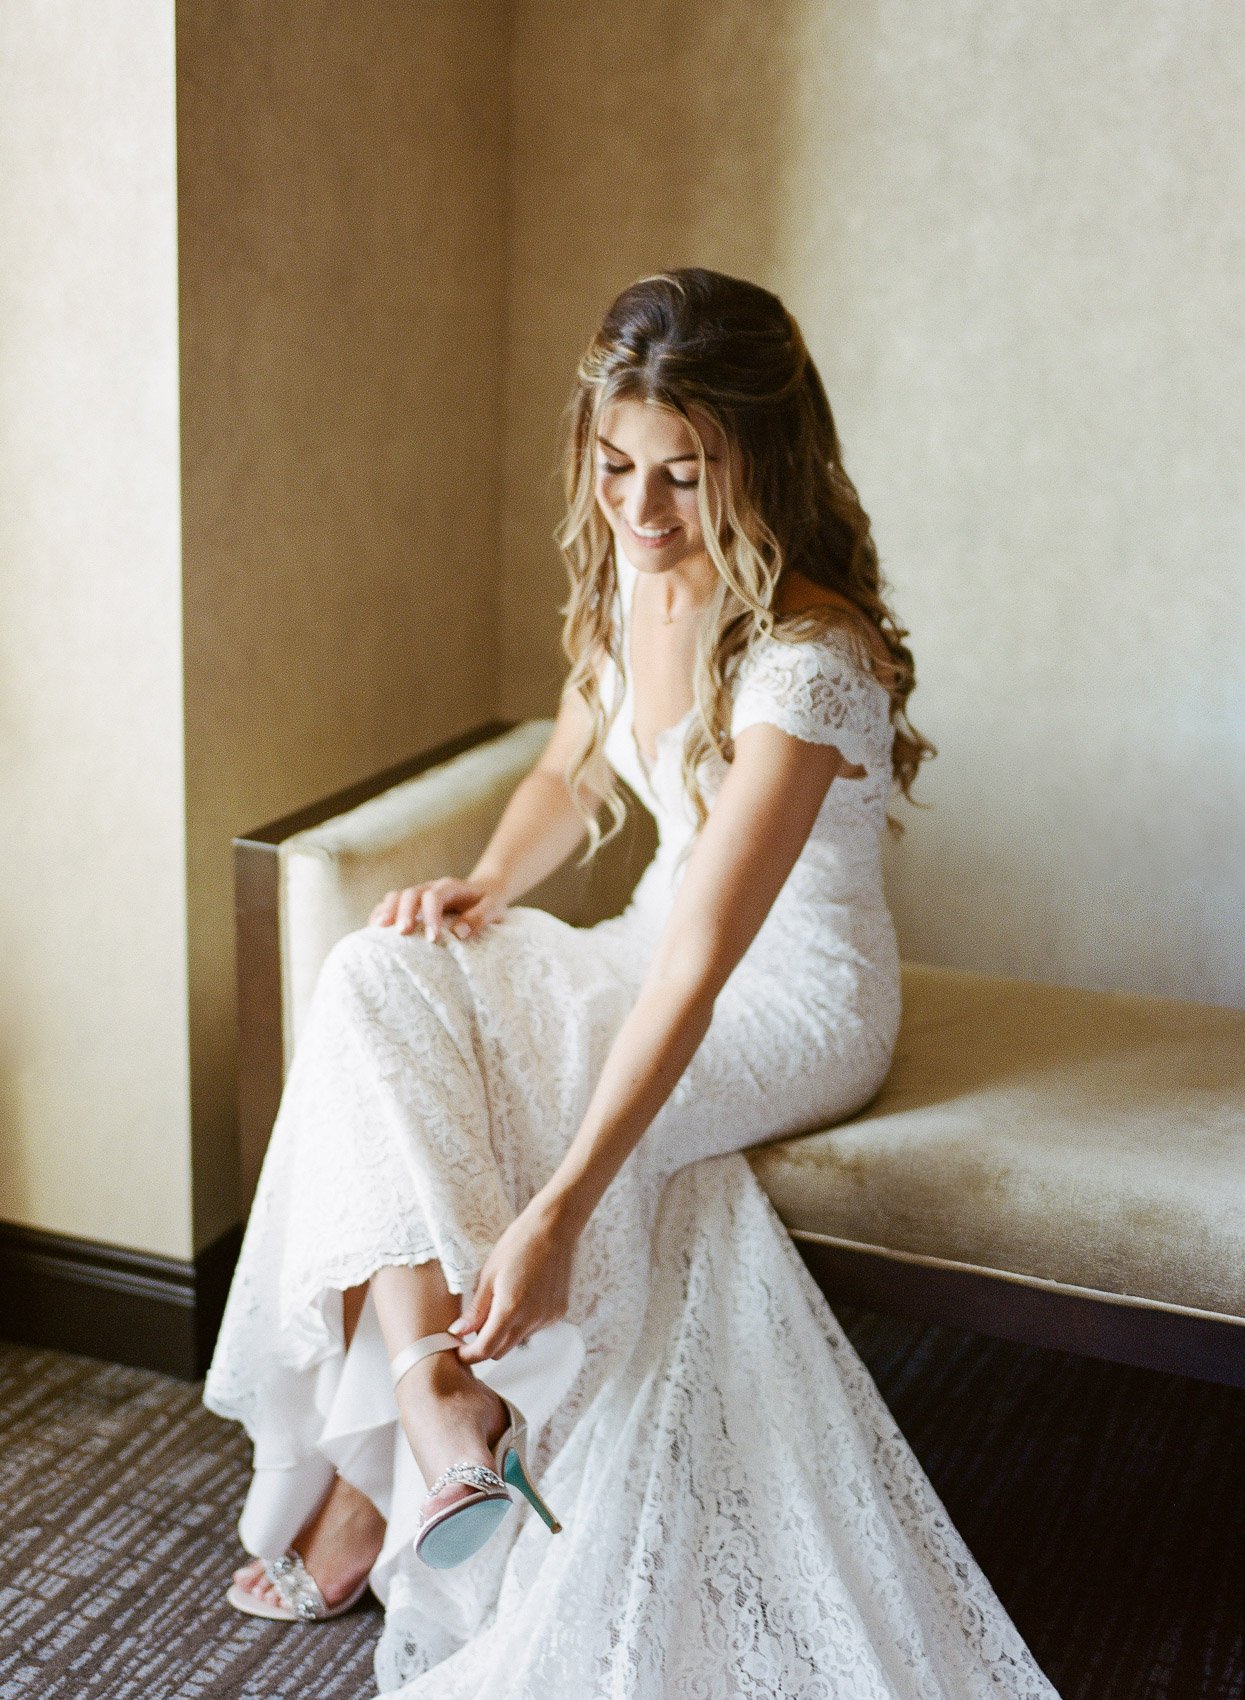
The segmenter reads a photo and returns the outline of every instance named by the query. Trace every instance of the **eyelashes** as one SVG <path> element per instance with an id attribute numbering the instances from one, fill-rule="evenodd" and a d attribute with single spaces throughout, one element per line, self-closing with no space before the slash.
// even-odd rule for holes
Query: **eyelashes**
<path id="1" fill-rule="evenodd" d="M 681 489 L 688 489 L 695 488 L 699 482 L 698 477 L 688 481 L 679 480 L 671 477 L 670 482 L 673 487 Z M 624 466 L 617 466 L 603 461 L 600 465 L 600 470 L 608 474 L 620 474 L 630 469 Z"/>

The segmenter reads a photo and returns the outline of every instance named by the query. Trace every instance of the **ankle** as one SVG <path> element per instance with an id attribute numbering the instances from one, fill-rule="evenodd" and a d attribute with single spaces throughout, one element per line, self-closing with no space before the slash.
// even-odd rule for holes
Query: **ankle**
<path id="1" fill-rule="evenodd" d="M 401 1376 L 397 1386 L 407 1394 L 417 1392 L 435 1397 L 444 1397 L 463 1392 L 479 1384 L 470 1365 L 462 1362 L 454 1352 L 445 1351 L 429 1355 L 415 1364 Z"/>
<path id="2" fill-rule="evenodd" d="M 493 1447 L 505 1427 L 505 1406 L 497 1392 L 475 1377 L 471 1366 L 452 1361 L 432 1369 L 433 1359 L 424 1359 L 400 1379 L 395 1393 L 401 1422 L 424 1477 L 429 1482 L 449 1464 L 462 1461 L 489 1463 Z"/>
<path id="3" fill-rule="evenodd" d="M 362 1539 L 372 1537 L 378 1530 L 383 1534 L 385 1520 L 373 1502 L 361 1493 L 356 1492 L 341 1505 L 337 1513 L 340 1528 L 345 1535 Z"/>

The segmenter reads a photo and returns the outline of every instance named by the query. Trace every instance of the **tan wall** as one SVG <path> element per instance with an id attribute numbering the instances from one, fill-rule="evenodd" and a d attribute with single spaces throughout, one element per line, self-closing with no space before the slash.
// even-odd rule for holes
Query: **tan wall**
<path id="1" fill-rule="evenodd" d="M 182 761 L 173 40 L 172 9 L 130 0 L 95 9 L 63 0 L 7 0 L 0 12 L 0 760 L 5 808 L 0 844 L 0 1218 L 184 1257 L 191 1247 Z"/>
<path id="2" fill-rule="evenodd" d="M 505 620 L 507 713 L 548 711 L 564 669 L 556 637 L 565 577 L 556 552 L 558 419 L 579 353 L 612 295 L 638 274 L 692 262 L 749 276 L 777 290 L 800 319 L 824 377 L 920 669 L 912 713 L 943 751 L 920 784 L 931 812 L 905 811 L 909 832 L 888 863 L 904 948 L 913 957 L 1064 982 L 1245 1003 L 1242 829 L 1245 726 L 1242 443 L 1245 156 L 1245 17 L 1235 8 L 1112 1 L 1076 12 L 979 4 L 933 8 L 707 0 L 680 7 L 677 30 L 659 0 L 635 0 L 621 35 L 613 13 L 518 0 L 514 44 L 514 214 L 509 304 Z"/>
<path id="3" fill-rule="evenodd" d="M 0 730 L 7 814 L 0 852 L 0 1218 L 186 1257 L 236 1216 L 230 836 L 496 713 L 548 712 L 563 672 L 556 608 L 565 586 L 554 543 L 559 416 L 578 354 L 612 293 L 644 270 L 696 261 L 757 278 L 782 292 L 810 335 L 921 666 L 914 713 L 943 747 L 889 874 L 909 954 L 1060 979 L 1241 1002 L 1241 717 L 1240 272 L 1242 20 L 1228 8 L 1098 6 L 1077 22 L 982 4 L 950 11 L 693 0 L 672 30 L 667 7 L 639 0 L 626 16 L 538 0 L 343 9 L 323 0 L 276 10 L 214 0 L 178 11 L 129 0 L 89 15 L 66 0 L 11 0 L 0 12 Z M 178 552 L 179 308 L 185 568 Z"/>
<path id="4" fill-rule="evenodd" d="M 0 1218 L 185 1258 L 238 1217 L 231 836 L 465 729 L 494 713 L 506 204 L 506 16 L 502 3 L 342 9 L 326 0 L 289 9 L 201 3 L 174 11 L 133 2 L 86 21 L 79 6 L 12 4 L 0 12 L 0 335 L 1 741 L 9 819 L 0 850 Z M 179 536 L 179 377 L 184 538 Z"/>
<path id="5" fill-rule="evenodd" d="M 495 712 L 504 250 L 507 31 L 501 3 L 347 6 L 324 0 L 277 8 L 214 0 L 178 10 L 178 108 L 184 478 L 186 701 L 196 1245 L 204 1245 L 237 1217 L 231 837 L 464 730 Z"/>

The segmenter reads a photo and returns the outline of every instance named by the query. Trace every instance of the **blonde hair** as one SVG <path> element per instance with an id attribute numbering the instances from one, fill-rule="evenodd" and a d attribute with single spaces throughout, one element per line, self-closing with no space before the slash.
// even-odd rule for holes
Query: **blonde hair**
<path id="1" fill-rule="evenodd" d="M 607 764 L 598 759 L 613 715 L 599 688 L 599 661 L 609 653 L 620 676 L 626 668 L 612 616 L 617 587 L 613 533 L 595 498 L 594 445 L 602 414 L 616 400 L 637 399 L 667 407 L 687 422 L 701 468 L 696 496 L 702 533 L 720 580 L 701 618 L 693 676 L 695 707 L 682 750 L 682 776 L 699 831 L 709 813 L 697 772 L 714 747 L 730 762 L 731 684 L 739 659 L 760 633 L 790 642 L 833 628 L 852 637 L 861 660 L 888 689 L 894 728 L 893 779 L 907 798 L 920 762 L 936 752 L 906 718 L 906 702 L 915 684 L 914 661 L 888 605 L 868 517 L 843 464 L 828 397 L 796 323 L 777 296 L 759 286 L 702 268 L 682 268 L 639 279 L 614 300 L 579 364 L 568 408 L 563 468 L 566 513 L 554 536 L 567 562 L 570 584 L 560 641 L 572 667 L 565 687 L 577 689 L 590 712 L 590 734 L 567 768 L 566 779 L 589 835 L 581 866 L 621 829 L 627 809 Z M 772 608 L 780 579 L 789 567 L 845 599 L 851 609 L 821 605 L 781 616 Z M 707 478 L 705 445 L 690 412 L 695 409 L 715 422 L 726 439 L 726 466 L 716 490 Z M 595 802 L 583 781 L 589 770 L 601 774 Z M 611 818 L 604 832 L 598 818 L 602 806 Z"/>

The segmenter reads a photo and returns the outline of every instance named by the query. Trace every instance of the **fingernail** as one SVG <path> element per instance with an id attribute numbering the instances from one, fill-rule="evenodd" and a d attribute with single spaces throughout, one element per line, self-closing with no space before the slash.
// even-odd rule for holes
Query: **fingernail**
<path id="1" fill-rule="evenodd" d="M 466 937 L 470 930 L 468 923 L 460 921 L 454 925 L 453 930 L 456 935 L 461 939 Z"/>

